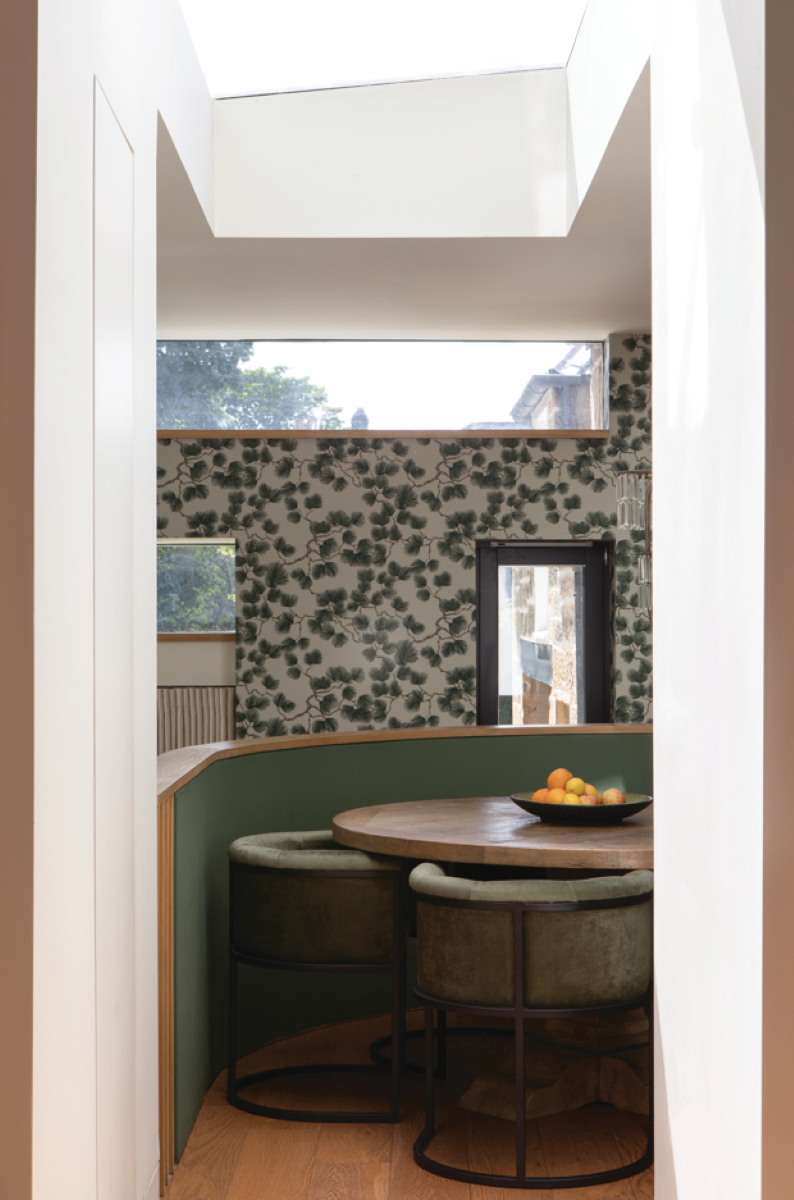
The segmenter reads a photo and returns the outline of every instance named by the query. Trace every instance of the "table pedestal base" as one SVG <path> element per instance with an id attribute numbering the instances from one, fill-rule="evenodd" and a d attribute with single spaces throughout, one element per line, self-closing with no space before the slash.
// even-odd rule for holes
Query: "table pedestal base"
<path id="1" fill-rule="evenodd" d="M 571 1110 L 598 1101 L 609 1103 L 619 1110 L 647 1115 L 649 1111 L 648 1022 L 642 1009 L 612 1016 L 532 1022 L 526 1034 L 526 1118 L 535 1118 Z M 515 1120 L 514 1054 L 510 1052 L 494 1073 L 477 1077 L 458 1103 L 465 1109 L 508 1120 Z"/>

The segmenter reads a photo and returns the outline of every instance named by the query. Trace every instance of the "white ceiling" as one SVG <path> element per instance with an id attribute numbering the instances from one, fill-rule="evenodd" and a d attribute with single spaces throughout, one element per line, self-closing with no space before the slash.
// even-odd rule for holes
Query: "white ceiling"
<path id="1" fill-rule="evenodd" d="M 566 65 L 588 0 L 489 0 L 487 6 L 479 0 L 403 0 L 390 6 L 370 0 L 314 0 L 278 4 L 252 0 L 181 0 L 181 7 L 212 96 L 237 96 L 492 72 Z"/>
<path id="2" fill-rule="evenodd" d="M 588 340 L 619 331 L 651 329 L 650 230 L 650 115 L 649 72 L 646 67 L 624 111 L 568 237 L 551 238 L 215 238 L 210 231 L 167 132 L 161 124 L 158 166 L 158 336 L 165 338 L 464 338 Z"/>

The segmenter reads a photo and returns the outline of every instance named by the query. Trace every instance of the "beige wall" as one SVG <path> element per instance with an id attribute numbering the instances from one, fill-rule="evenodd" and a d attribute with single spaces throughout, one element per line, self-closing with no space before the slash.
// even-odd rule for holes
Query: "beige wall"
<path id="1" fill-rule="evenodd" d="M 157 686 L 232 686 L 235 682 L 235 645 L 233 641 L 211 641 L 203 644 L 199 642 L 158 642 L 157 653 Z"/>
<path id="2" fill-rule="evenodd" d="M 5 1084 L 0 1091 L 0 1195 L 25 1199 L 30 1193 L 31 1170 L 32 958 L 33 895 L 33 540 L 34 302 L 36 149 L 37 7 L 25 0 L 8 0 L 0 6 L 0 164 L 0 361 L 4 364 L 0 392 L 4 440 L 13 450 L 0 483 L 0 503 L 4 512 L 15 512 L 16 520 L 3 522 L 0 552 L 5 582 L 0 591 L 0 758 L 3 764 L 2 835 L 0 839 L 0 945 L 3 949 L 0 976 L 0 1056 Z"/>

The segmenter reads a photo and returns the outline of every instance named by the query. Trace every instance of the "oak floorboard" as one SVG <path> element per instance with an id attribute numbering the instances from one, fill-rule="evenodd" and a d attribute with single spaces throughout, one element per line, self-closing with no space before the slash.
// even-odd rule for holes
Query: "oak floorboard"
<path id="1" fill-rule="evenodd" d="M 266 1196 L 276 1200 L 306 1200 L 313 1169 L 320 1128 L 320 1124 L 276 1120 L 252 1117 L 249 1131 L 237 1160 L 237 1166 L 224 1200 L 263 1200 Z"/>
<path id="2" fill-rule="evenodd" d="M 549 1173 L 553 1175 L 582 1174 L 610 1169 L 624 1164 L 628 1160 L 618 1147 L 612 1134 L 611 1108 L 600 1105 L 591 1105 L 580 1109 L 539 1119 L 537 1125 Z M 579 1188 L 553 1189 L 551 1193 L 555 1200 L 636 1200 L 629 1179 L 614 1182 L 598 1184 Z"/>
<path id="3" fill-rule="evenodd" d="M 632 1177 L 631 1182 L 634 1193 L 635 1200 L 654 1200 L 654 1168 L 653 1165 L 639 1175 Z"/>
<path id="4" fill-rule="evenodd" d="M 469 1169 L 494 1174 L 514 1175 L 515 1171 L 515 1122 L 467 1112 L 466 1121 Z M 528 1175 L 541 1176 L 549 1174 L 534 1122 L 528 1122 L 526 1129 L 526 1169 Z M 472 1200 L 510 1200 L 517 1192 L 512 1189 L 471 1184 Z M 521 1193 L 535 1200 L 552 1200 L 552 1193 L 547 1189 L 529 1189 L 521 1189 Z"/>
<path id="5" fill-rule="evenodd" d="M 401 1124 L 330 1124 L 278 1121 L 255 1117 L 228 1106 L 226 1099 L 226 1073 L 222 1071 L 209 1090 L 167 1192 L 167 1200 L 343 1200 L 509 1200 L 519 1194 L 534 1200 L 654 1200 L 653 1169 L 623 1181 L 590 1188 L 515 1190 L 489 1188 L 457 1182 L 423 1171 L 413 1161 L 413 1145 L 424 1123 L 424 1087 L 422 1077 L 407 1075 L 402 1082 Z M 433 1157 L 456 1166 L 508 1174 L 514 1170 L 514 1123 L 461 1109 L 458 1100 L 477 1074 L 493 1069 L 489 1061 L 504 1055 L 506 1043 L 483 1039 L 451 1039 L 448 1080 L 437 1084 L 436 1135 L 429 1149 Z M 644 1148 L 647 1118 L 600 1105 L 527 1122 L 527 1170 L 535 1175 L 574 1173 L 600 1169 L 636 1159 Z M 311 1031 L 269 1045 L 239 1061 L 239 1074 L 294 1063 L 368 1060 L 369 1042 L 389 1029 L 388 1017 L 362 1019 Z M 328 1075 L 277 1081 L 248 1090 L 249 1097 L 299 1107 L 356 1107 L 367 1112 L 387 1098 L 389 1077 Z M 421 1040 L 411 1044 L 411 1058 L 421 1056 Z M 410 1013 L 409 1025 L 421 1025 L 422 1013 Z"/>
<path id="6" fill-rule="evenodd" d="M 227 1083 L 227 1072 L 225 1068 L 215 1080 L 205 1095 L 202 1107 L 202 1109 L 212 1107 L 228 1107 L 228 1102 L 226 1093 Z"/>
<path id="7" fill-rule="evenodd" d="M 393 1125 L 385 1124 L 328 1124 L 322 1126 L 316 1153 L 316 1164 L 390 1164 L 392 1155 Z"/>
<path id="8" fill-rule="evenodd" d="M 277 1107 L 323 1111 L 386 1112 L 390 1106 L 390 1079 L 388 1071 L 377 1074 L 323 1074 L 286 1077 L 246 1087 L 241 1094 L 248 1100 Z M 369 1047 L 372 1041 L 389 1027 L 389 1017 L 376 1017 L 349 1021 L 339 1025 L 315 1029 L 268 1044 L 238 1061 L 237 1078 L 261 1070 L 318 1063 L 326 1064 L 343 1063 L 370 1065 Z M 217 1103 L 226 1086 L 225 1070 L 210 1090 L 206 1102 Z"/>
<path id="9" fill-rule="evenodd" d="M 390 1080 L 386 1073 L 377 1075 L 335 1074 L 321 1074 L 270 1081 L 244 1089 L 242 1094 L 251 1101 L 285 1109 L 299 1109 L 314 1112 L 332 1112 L 378 1114 L 388 1113 L 390 1106 Z"/>
<path id="10" fill-rule="evenodd" d="M 238 1060 L 237 1069 L 238 1076 L 264 1069 L 293 1065 L 303 1065 L 315 1062 L 352 1062 L 369 1063 L 369 1046 L 375 1038 L 387 1032 L 390 1026 L 389 1017 L 379 1016 L 347 1021 L 334 1026 L 325 1026 L 283 1038 L 268 1044 Z"/>
<path id="11" fill-rule="evenodd" d="M 307 1200 L 389 1200 L 390 1164 L 386 1162 L 348 1163 L 328 1163 L 316 1163 L 307 1195 Z"/>
<path id="12" fill-rule="evenodd" d="M 393 1126 L 393 1143 L 389 1200 L 471 1200 L 470 1185 L 434 1175 L 420 1168 L 413 1159 L 413 1146 L 424 1125 L 424 1085 L 421 1078 L 407 1077 L 404 1082 L 400 1124 Z M 429 1150 L 432 1156 L 451 1165 L 466 1168 L 467 1158 L 465 1122 L 456 1102 L 449 1102 L 441 1085 L 436 1093 L 436 1133 Z"/>
<path id="13" fill-rule="evenodd" d="M 167 1194 L 170 1200 L 225 1200 L 244 1144 L 251 1127 L 252 1117 L 232 1107 L 209 1106 L 202 1109 L 191 1132 Z"/>
<path id="14" fill-rule="evenodd" d="M 648 1118 L 628 1112 L 612 1112 L 612 1132 L 618 1145 L 625 1155 L 625 1162 L 635 1160 L 643 1154 L 647 1143 Z M 654 1170 L 652 1166 L 643 1172 L 630 1178 L 635 1200 L 654 1200 Z"/>

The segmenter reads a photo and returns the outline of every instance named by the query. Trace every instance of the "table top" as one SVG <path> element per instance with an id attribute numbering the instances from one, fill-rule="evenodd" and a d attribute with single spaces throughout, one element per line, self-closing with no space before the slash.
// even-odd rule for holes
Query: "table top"
<path id="1" fill-rule="evenodd" d="M 503 865 L 590 869 L 653 869 L 653 829 L 652 806 L 636 816 L 614 826 L 565 826 L 548 824 L 520 809 L 508 796 L 413 801 L 363 807 L 338 814 L 333 821 L 334 839 L 341 844 L 371 852 L 408 858 Z"/>

